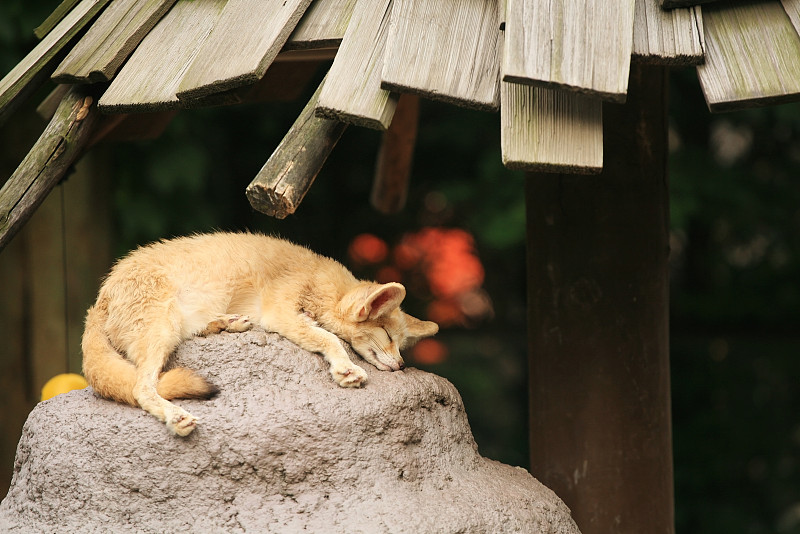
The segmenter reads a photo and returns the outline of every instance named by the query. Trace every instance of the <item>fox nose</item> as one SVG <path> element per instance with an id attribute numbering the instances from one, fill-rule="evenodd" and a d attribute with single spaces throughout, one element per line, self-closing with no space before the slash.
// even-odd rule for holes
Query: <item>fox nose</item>
<path id="1" fill-rule="evenodd" d="M 404 362 L 400 362 L 399 366 L 399 370 L 401 370 L 405 369 L 406 366 L 405 366 Z"/>

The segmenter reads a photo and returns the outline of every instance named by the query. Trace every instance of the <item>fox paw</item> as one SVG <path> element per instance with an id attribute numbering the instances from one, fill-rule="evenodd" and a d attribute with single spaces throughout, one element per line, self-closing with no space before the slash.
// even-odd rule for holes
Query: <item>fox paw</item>
<path id="1" fill-rule="evenodd" d="M 168 416 L 166 420 L 166 425 L 169 430 L 179 436 L 185 437 L 191 433 L 196 428 L 197 422 L 197 418 L 184 410 L 181 409 Z"/>
<path id="2" fill-rule="evenodd" d="M 245 315 L 229 315 L 223 318 L 227 324 L 225 330 L 229 332 L 244 332 L 252 328 L 252 323 L 249 317 Z"/>
<path id="3" fill-rule="evenodd" d="M 252 328 L 252 323 L 247 315 L 225 315 L 209 323 L 198 335 L 205 337 L 209 335 L 218 333 L 222 331 L 235 332 L 244 332 Z"/>
<path id="4" fill-rule="evenodd" d="M 360 387 L 367 382 L 367 373 L 360 367 L 353 364 L 347 365 L 332 365 L 330 371 L 334 380 L 339 386 L 349 388 Z"/>

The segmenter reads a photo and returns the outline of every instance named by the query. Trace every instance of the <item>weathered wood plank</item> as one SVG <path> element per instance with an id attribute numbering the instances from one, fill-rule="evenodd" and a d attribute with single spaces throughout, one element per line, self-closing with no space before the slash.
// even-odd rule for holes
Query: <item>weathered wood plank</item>
<path id="1" fill-rule="evenodd" d="M 179 0 L 142 41 L 116 76 L 100 100 L 99 106 L 102 111 L 108 113 L 119 113 L 169 110 L 187 106 L 177 98 L 176 92 L 186 70 L 192 62 L 220 16 L 226 0 L 205 0 L 201 2 L 190 0 Z"/>
<path id="2" fill-rule="evenodd" d="M 27 156 L 0 190 L 0 251 L 11 239 L 25 223 L 55 185 L 61 180 L 69 168 L 77 159 L 90 141 L 100 121 L 97 110 L 95 88 L 91 86 L 79 86 L 73 88 L 63 99 L 54 116 Z"/>
<path id="3" fill-rule="evenodd" d="M 800 33 L 800 0 L 781 0 L 781 3 L 789 18 L 796 32 Z"/>
<path id="4" fill-rule="evenodd" d="M 587 174 L 601 172 L 603 164 L 602 102 L 594 98 L 569 91 L 506 82 L 502 82 L 501 97 L 501 142 L 503 163 L 507 168 L 531 171 Z"/>
<path id="5" fill-rule="evenodd" d="M 697 67 L 698 76 L 710 111 L 723 111 L 782 102 L 800 100 L 800 37 L 795 30 L 789 17 L 779 2 L 747 2 L 714 4 L 703 8 L 703 19 L 706 43 L 706 63 Z"/>
<path id="6" fill-rule="evenodd" d="M 190 66 L 179 86 L 177 94 L 179 99 L 188 100 L 256 83 L 265 73 L 283 46 L 309 4 L 311 0 L 228 0 L 213 30 Z"/>
<path id="7" fill-rule="evenodd" d="M 304 197 L 310 188 L 330 153 L 348 125 L 338 121 L 315 117 L 314 112 L 323 81 L 289 131 L 255 178 L 246 189 L 246 195 L 252 207 L 260 212 L 282 219 L 295 212 Z"/>
<path id="8" fill-rule="evenodd" d="M 63 0 L 56 8 L 39 26 L 34 29 L 34 33 L 38 39 L 43 39 L 75 6 L 79 0 Z"/>
<path id="9" fill-rule="evenodd" d="M 381 213 L 390 214 L 399 212 L 405 206 L 418 127 L 419 105 L 419 96 L 410 94 L 401 94 L 399 98 L 393 121 L 383 136 L 377 159 L 375 175 L 370 200 L 373 207 Z"/>
<path id="10" fill-rule="evenodd" d="M 634 59 L 653 64 L 678 65 L 698 65 L 704 60 L 701 7 L 693 7 L 665 10 L 659 6 L 658 0 L 636 0 L 635 7 L 633 42 L 633 55 Z"/>
<path id="11" fill-rule="evenodd" d="M 357 0 L 313 0 L 295 28 L 284 46 L 284 50 L 290 50 L 310 48 L 322 48 L 337 47 L 343 38 Z"/>
<path id="12" fill-rule="evenodd" d="M 90 83 L 110 81 L 124 61 L 145 36 L 174 4 L 176 0 L 114 0 L 67 55 L 51 77 L 59 83 Z"/>
<path id="13" fill-rule="evenodd" d="M 565 88 L 615 102 L 624 102 L 627 90 L 633 38 L 634 0 L 621 0 L 610 2 L 603 0 L 565 0 L 557 3 L 546 0 L 508 0 L 503 61 L 503 81 L 557 88 Z"/>
<path id="14" fill-rule="evenodd" d="M 83 0 L 80 4 L 70 11 L 21 62 L 16 65 L 0 82 L 0 125 L 33 92 L 46 80 L 59 60 L 61 51 L 71 40 L 98 12 L 109 0 Z"/>
<path id="15" fill-rule="evenodd" d="M 334 60 L 320 95 L 316 110 L 317 116 L 333 119 L 375 129 L 384 130 L 389 126 L 397 104 L 397 96 L 382 88 L 380 76 L 389 24 L 389 17 L 392 0 L 359 0 L 356 6 L 346 33 Z"/>
<path id="16" fill-rule="evenodd" d="M 435 0 L 394 0 L 382 74 L 382 87 L 391 91 L 412 93 L 466 107 L 496 111 L 499 105 L 499 75 L 501 44 L 497 2 L 493 0 L 450 0 L 446 2 Z"/>

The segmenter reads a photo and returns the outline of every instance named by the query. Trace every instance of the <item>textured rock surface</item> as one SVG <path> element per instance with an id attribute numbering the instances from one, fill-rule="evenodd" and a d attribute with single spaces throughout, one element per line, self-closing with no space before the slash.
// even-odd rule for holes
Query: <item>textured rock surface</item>
<path id="1" fill-rule="evenodd" d="M 321 532 L 373 533 L 536 532 L 565 534 L 578 532 L 566 506 L 526 471 L 482 458 L 477 451 L 458 392 L 441 377 L 413 369 L 392 373 L 379 371 L 364 363 L 370 379 L 365 389 L 341 389 L 332 382 L 320 357 L 308 353 L 277 335 L 255 331 L 193 339 L 180 347 L 173 362 L 199 370 L 221 388 L 221 394 L 211 401 L 177 401 L 200 419 L 199 427 L 187 438 L 176 437 L 146 412 L 96 397 L 90 389 L 71 392 L 39 404 L 29 416 L 18 448 L 12 487 L 0 506 L 0 532 Z"/>

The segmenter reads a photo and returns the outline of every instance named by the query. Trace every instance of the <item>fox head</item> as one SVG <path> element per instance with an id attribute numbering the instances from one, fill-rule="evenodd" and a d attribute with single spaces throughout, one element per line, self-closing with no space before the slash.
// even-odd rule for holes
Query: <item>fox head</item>
<path id="1" fill-rule="evenodd" d="M 400 350 L 410 347 L 419 339 L 434 335 L 438 330 L 438 325 L 430 321 L 422 321 L 403 312 L 399 307 L 406 295 L 405 287 L 398 283 L 382 284 L 363 282 L 343 296 L 337 306 L 337 314 L 341 322 L 341 331 L 338 335 L 349 343 L 359 355 L 379 369 L 384 370 L 399 370 L 405 366 Z"/>

